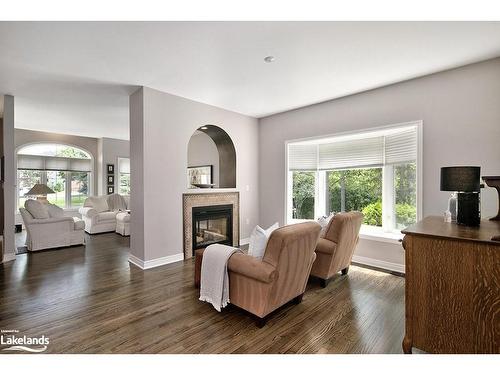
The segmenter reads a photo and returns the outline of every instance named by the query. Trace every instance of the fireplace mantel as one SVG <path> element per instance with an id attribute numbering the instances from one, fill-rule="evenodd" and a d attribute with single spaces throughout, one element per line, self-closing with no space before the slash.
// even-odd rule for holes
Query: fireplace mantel
<path id="1" fill-rule="evenodd" d="M 233 246 L 239 246 L 239 191 L 213 191 L 213 189 L 196 189 L 196 192 L 183 193 L 183 228 L 184 250 L 184 259 L 188 259 L 192 257 L 192 248 L 193 244 L 192 233 L 192 211 L 193 207 L 200 207 L 218 205 L 224 205 L 233 204 L 233 237 Z M 199 190 L 205 190 L 204 192 L 200 192 Z"/>

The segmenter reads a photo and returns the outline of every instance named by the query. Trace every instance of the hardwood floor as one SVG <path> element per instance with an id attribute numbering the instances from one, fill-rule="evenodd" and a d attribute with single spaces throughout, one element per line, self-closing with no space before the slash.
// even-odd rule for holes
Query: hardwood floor
<path id="1" fill-rule="evenodd" d="M 287 306 L 272 315 L 265 327 L 260 329 L 256 327 L 252 318 L 234 306 L 230 306 L 218 314 L 209 304 L 198 301 L 198 290 L 193 287 L 194 259 L 143 271 L 128 263 L 129 239 L 110 233 L 87 237 L 87 247 L 76 247 L 18 255 L 16 260 L 0 266 L 0 329 L 18 329 L 20 335 L 37 336 L 44 335 L 50 339 L 47 352 L 52 353 L 401 353 L 401 343 L 404 333 L 404 278 L 351 265 L 348 276 L 339 275 L 323 290 L 316 281 L 310 281 L 301 304 Z"/>

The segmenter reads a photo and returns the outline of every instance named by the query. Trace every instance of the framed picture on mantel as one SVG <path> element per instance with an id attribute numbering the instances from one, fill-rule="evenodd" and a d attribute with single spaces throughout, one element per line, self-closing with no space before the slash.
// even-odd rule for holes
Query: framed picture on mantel
<path id="1" fill-rule="evenodd" d="M 187 173 L 188 180 L 188 188 L 213 187 L 213 165 L 204 165 L 202 166 L 196 166 L 188 167 Z"/>

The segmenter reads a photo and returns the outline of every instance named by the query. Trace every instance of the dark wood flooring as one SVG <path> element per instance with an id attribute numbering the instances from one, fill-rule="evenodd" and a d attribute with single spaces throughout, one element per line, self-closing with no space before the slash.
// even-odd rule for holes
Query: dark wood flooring
<path id="1" fill-rule="evenodd" d="M 43 334 L 51 339 L 47 352 L 52 353 L 401 353 L 401 343 L 404 332 L 404 278 L 368 269 L 352 266 L 347 276 L 338 276 L 323 290 L 315 280 L 310 282 L 301 304 L 287 306 L 272 316 L 264 328 L 257 328 L 252 318 L 232 305 L 218 313 L 209 304 L 198 301 L 198 290 L 193 287 L 194 259 L 143 271 L 128 263 L 129 239 L 113 233 L 88 236 L 86 247 L 75 247 L 18 255 L 16 260 L 0 266 L 0 329 L 18 329 L 20 335 L 38 336 Z"/>

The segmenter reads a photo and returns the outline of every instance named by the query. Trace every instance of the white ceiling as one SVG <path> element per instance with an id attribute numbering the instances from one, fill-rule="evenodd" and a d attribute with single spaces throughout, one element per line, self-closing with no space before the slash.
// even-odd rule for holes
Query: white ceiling
<path id="1" fill-rule="evenodd" d="M 256 117 L 260 117 L 486 59 L 500 56 L 500 22 L 490 22 L 272 22 L 46 22 L 40 23 L 0 22 L 0 94 L 16 95 L 16 127 L 100 137 L 128 138 L 128 95 L 141 85 Z M 275 55 L 275 63 L 264 63 L 263 57 Z"/>

